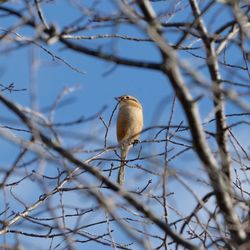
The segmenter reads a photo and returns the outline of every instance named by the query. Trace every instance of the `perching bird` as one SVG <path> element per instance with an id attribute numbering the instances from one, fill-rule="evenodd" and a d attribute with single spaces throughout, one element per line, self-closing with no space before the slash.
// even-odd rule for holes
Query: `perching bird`
<path id="1" fill-rule="evenodd" d="M 136 142 L 138 139 L 143 126 L 143 115 L 142 106 L 138 100 L 134 96 L 124 95 L 119 97 L 115 98 L 119 103 L 119 109 L 117 121 L 117 140 L 121 148 L 121 163 L 118 175 L 117 181 L 120 185 L 124 184 L 124 175 L 125 161 L 129 150 L 134 142 Z"/>

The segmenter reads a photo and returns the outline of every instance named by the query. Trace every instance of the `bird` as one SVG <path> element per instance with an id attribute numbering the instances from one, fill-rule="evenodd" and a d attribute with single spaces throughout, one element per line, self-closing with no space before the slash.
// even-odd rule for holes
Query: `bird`
<path id="1" fill-rule="evenodd" d="M 141 104 L 138 99 L 132 96 L 128 95 L 123 95 L 115 98 L 119 103 L 119 109 L 117 118 L 116 129 L 117 140 L 120 146 L 121 153 L 120 154 L 121 163 L 120 166 L 117 180 L 118 184 L 123 185 L 125 180 L 125 172 L 124 174 L 126 160 L 129 150 L 134 143 L 138 142 L 139 137 L 142 130 L 143 124 L 143 109 Z"/>

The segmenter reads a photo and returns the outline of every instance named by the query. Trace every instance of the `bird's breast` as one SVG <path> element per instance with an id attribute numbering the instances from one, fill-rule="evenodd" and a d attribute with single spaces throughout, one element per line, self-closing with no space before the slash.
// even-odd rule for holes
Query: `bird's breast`
<path id="1" fill-rule="evenodd" d="M 119 143 L 121 143 L 126 141 L 131 144 L 134 140 L 139 138 L 139 135 L 142 129 L 143 123 L 143 118 L 142 109 L 134 106 L 124 106 L 119 109 L 119 111 L 117 121 L 117 139 Z"/>

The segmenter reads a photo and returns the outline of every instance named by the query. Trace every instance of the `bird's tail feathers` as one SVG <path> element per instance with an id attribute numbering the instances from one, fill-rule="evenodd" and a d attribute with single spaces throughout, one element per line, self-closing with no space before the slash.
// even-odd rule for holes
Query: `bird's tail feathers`
<path id="1" fill-rule="evenodd" d="M 121 162 L 118 174 L 118 176 L 117 180 L 118 184 L 123 185 L 125 180 L 125 172 L 126 158 L 130 147 L 128 146 L 122 146 L 121 151 Z"/>

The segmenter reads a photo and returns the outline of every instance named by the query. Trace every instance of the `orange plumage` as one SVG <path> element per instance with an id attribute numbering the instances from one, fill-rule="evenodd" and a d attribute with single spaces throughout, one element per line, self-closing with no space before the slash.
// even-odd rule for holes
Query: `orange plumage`
<path id="1" fill-rule="evenodd" d="M 124 174 L 125 160 L 127 156 L 128 152 L 134 141 L 138 139 L 143 126 L 143 118 L 142 107 L 139 101 L 135 97 L 127 95 L 124 95 L 116 99 L 119 101 L 119 110 L 117 120 L 117 138 L 118 142 L 121 146 L 121 164 L 118 175 L 118 181 L 119 185 L 124 183 Z"/>

